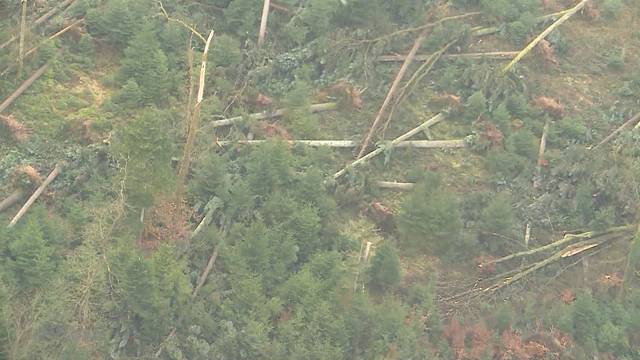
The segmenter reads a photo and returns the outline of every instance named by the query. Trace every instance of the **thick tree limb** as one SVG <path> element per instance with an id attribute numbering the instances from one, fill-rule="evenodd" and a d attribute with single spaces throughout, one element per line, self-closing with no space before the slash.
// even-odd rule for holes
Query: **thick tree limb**
<path id="1" fill-rule="evenodd" d="M 263 0 L 263 7 L 259 32 L 257 45 L 260 49 L 263 45 L 265 40 L 267 28 L 268 19 L 270 8 L 270 0 Z"/>
<path id="2" fill-rule="evenodd" d="M 2 201 L 0 203 L 0 213 L 8 209 L 17 203 L 24 196 L 24 192 L 21 190 L 15 190 L 14 192 Z"/>
<path id="3" fill-rule="evenodd" d="M 614 138 L 621 132 L 628 127 L 632 125 L 632 124 L 640 121 L 640 112 L 639 112 L 631 118 L 610 134 L 604 139 L 594 147 L 591 149 L 595 150 L 600 147 L 606 144 Z"/>
<path id="4" fill-rule="evenodd" d="M 8 226 L 9 229 L 14 226 L 24 215 L 35 202 L 44 191 L 49 184 L 59 175 L 62 170 L 62 165 L 58 164 L 44 181 L 35 191 L 19 211 L 11 221 Z"/>
<path id="5" fill-rule="evenodd" d="M 360 165 L 382 153 L 385 149 L 394 147 L 398 144 L 427 129 L 431 126 L 439 122 L 444 118 L 443 114 L 439 113 L 419 126 L 391 141 L 388 145 L 379 147 L 375 150 L 360 158 L 355 161 L 341 170 L 334 174 L 334 179 L 338 179 L 345 174 L 351 169 Z"/>
<path id="6" fill-rule="evenodd" d="M 262 120 L 280 117 L 287 113 L 285 109 L 280 109 L 273 112 L 267 113 L 269 112 L 257 113 L 251 114 L 246 117 L 244 116 L 238 116 L 226 119 L 218 120 L 212 122 L 206 125 L 215 128 L 232 125 L 233 123 L 242 121 L 244 119 L 248 118 L 252 120 Z M 337 104 L 333 102 L 328 103 L 324 103 L 311 105 L 310 110 L 313 113 L 336 110 L 337 108 Z"/>
<path id="7" fill-rule="evenodd" d="M 40 68 L 26 80 L 13 92 L 5 101 L 0 104 L 0 113 L 6 110 L 14 101 L 46 71 L 49 65 L 48 63 Z"/>
<path id="8" fill-rule="evenodd" d="M 513 58 L 520 52 L 516 51 L 501 51 L 499 52 L 487 52 L 471 53 L 449 54 L 442 54 L 441 57 L 445 59 L 467 58 L 470 59 L 506 59 Z M 383 55 L 378 57 L 376 61 L 383 62 L 398 62 L 406 60 L 406 55 L 396 54 L 398 55 Z M 414 56 L 414 61 L 421 62 L 430 61 L 433 55 L 433 54 L 423 54 Z"/>
<path id="9" fill-rule="evenodd" d="M 464 140 L 417 140 L 413 141 L 405 141 L 394 144 L 394 147 L 403 148 L 464 148 L 465 146 Z M 292 145 L 305 145 L 315 147 L 346 148 L 353 148 L 359 146 L 359 142 L 346 140 L 282 140 L 285 142 Z M 240 145 L 256 145 L 263 144 L 269 140 L 239 140 L 237 141 L 218 141 L 217 144 L 221 146 Z"/>
<path id="10" fill-rule="evenodd" d="M 540 34 L 533 40 L 508 64 L 501 70 L 503 74 L 511 70 L 515 64 L 516 64 L 534 48 L 541 41 L 553 31 L 558 27 L 565 22 L 586 5 L 589 0 L 582 0 L 582 1 L 562 15 L 562 16 Z"/>

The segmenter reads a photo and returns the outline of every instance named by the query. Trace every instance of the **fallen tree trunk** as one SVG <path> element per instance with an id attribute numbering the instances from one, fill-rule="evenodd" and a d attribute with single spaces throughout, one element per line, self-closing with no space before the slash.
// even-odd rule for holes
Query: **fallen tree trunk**
<path id="1" fill-rule="evenodd" d="M 271 5 L 270 4 L 270 0 L 263 0 L 263 8 L 260 25 L 259 32 L 258 40 L 257 45 L 260 49 L 263 45 L 265 40 L 267 29 L 268 18 Z"/>
<path id="2" fill-rule="evenodd" d="M 65 0 L 44 14 L 33 22 L 34 27 L 39 25 L 45 22 L 61 9 L 65 8 L 75 2 L 75 0 Z M 4 43 L 0 45 L 0 50 L 6 47 L 18 39 L 18 37 L 14 35 L 8 40 Z"/>
<path id="3" fill-rule="evenodd" d="M 462 58 L 475 59 L 508 59 L 513 58 L 520 52 L 516 51 L 503 51 L 501 52 L 484 52 L 472 53 L 450 54 L 442 54 L 441 57 L 447 59 L 447 58 L 452 59 Z M 396 54 L 398 55 L 383 55 L 378 57 L 376 61 L 383 62 L 398 62 L 406 60 L 406 55 Z M 429 61 L 434 54 L 422 54 L 414 56 L 414 61 L 420 62 Z"/>
<path id="4" fill-rule="evenodd" d="M 49 65 L 48 63 L 40 68 L 26 80 L 13 92 L 5 101 L 0 104 L 0 113 L 6 110 L 14 101 L 46 71 Z"/>
<path id="5" fill-rule="evenodd" d="M 481 27 L 476 27 L 471 29 L 472 36 L 477 37 L 485 36 L 490 35 L 497 33 L 501 30 L 501 26 L 484 27 L 480 26 Z M 541 16 L 535 19 L 536 24 L 542 23 L 551 20 L 555 20 L 560 17 L 564 15 L 572 9 L 568 9 L 554 13 Z"/>
<path id="6" fill-rule="evenodd" d="M 62 166 L 58 164 L 49 175 L 45 180 L 35 191 L 19 211 L 11 221 L 8 226 L 8 228 L 13 227 L 35 202 L 44 191 L 49 184 L 59 175 L 62 170 Z"/>
<path id="7" fill-rule="evenodd" d="M 248 118 L 252 120 L 262 120 L 280 117 L 284 116 L 286 113 L 286 109 L 280 109 L 273 112 L 254 113 L 247 116 L 238 116 L 226 119 L 218 120 L 212 122 L 205 126 L 209 126 L 215 128 L 231 125 L 244 119 Z M 310 105 L 310 111 L 313 113 L 336 110 L 337 108 L 337 104 L 333 102 L 325 103 Z"/>
<path id="8" fill-rule="evenodd" d="M 428 33 L 429 28 L 424 28 L 415 40 L 413 45 L 406 57 L 391 86 L 376 116 L 363 141 L 357 156 L 358 159 L 363 157 L 368 148 L 368 147 L 386 112 L 409 67 Z"/>
<path id="9" fill-rule="evenodd" d="M 10 195 L 1 202 L 0 203 L 0 213 L 8 209 L 17 203 L 24 195 L 24 191 L 20 190 L 16 190 Z"/>
<path id="10" fill-rule="evenodd" d="M 218 256 L 221 242 L 214 247 L 212 255 L 211 255 L 203 272 L 199 277 L 197 285 L 194 290 L 192 294 L 192 298 L 196 297 L 198 293 L 205 283 L 208 277 L 214 266 Z"/>
<path id="11" fill-rule="evenodd" d="M 594 147 L 592 149 L 594 150 L 601 146 L 605 145 L 606 144 L 614 138 L 621 132 L 628 127 L 634 123 L 640 121 L 640 112 L 639 112 L 630 119 L 623 124 L 610 134 L 604 139 Z"/>
<path id="12" fill-rule="evenodd" d="M 394 144 L 394 147 L 403 148 L 464 148 L 465 146 L 464 140 L 417 140 L 413 141 L 405 141 Z M 359 142 L 355 141 L 341 140 L 282 140 L 285 142 L 292 145 L 305 145 L 315 147 L 346 148 L 353 148 L 359 146 Z M 236 141 L 218 141 L 217 144 L 221 146 L 240 145 L 257 145 L 265 143 L 270 140 L 240 140 Z"/>
<path id="13" fill-rule="evenodd" d="M 621 232 L 633 230 L 633 226 L 624 226 L 616 227 L 600 232 L 586 232 L 578 234 L 567 234 L 561 239 L 546 245 L 537 248 L 516 253 L 500 258 L 489 261 L 486 264 L 495 264 L 507 261 L 513 259 L 532 255 L 552 249 L 568 243 L 576 239 L 592 239 Z"/>
<path id="14" fill-rule="evenodd" d="M 444 117 L 443 113 L 439 113 L 419 126 L 413 129 L 391 141 L 388 145 L 378 147 L 378 148 L 364 156 L 358 159 L 352 163 L 341 170 L 334 174 L 333 178 L 337 179 L 344 175 L 351 169 L 357 166 L 361 165 L 367 161 L 375 157 L 383 152 L 388 148 L 393 148 L 398 144 L 427 129 L 431 126 L 441 121 Z"/>
<path id="15" fill-rule="evenodd" d="M 30 49 L 24 54 L 24 58 L 25 58 L 33 54 L 42 46 L 48 42 L 53 40 L 59 37 L 74 27 L 84 22 L 84 17 L 67 26 L 57 32 L 46 39 L 36 46 Z M 10 64 L 0 75 L 0 76 L 4 76 L 15 67 L 15 64 Z"/>
<path id="16" fill-rule="evenodd" d="M 541 41 L 547 36 L 554 30 L 558 27 L 565 22 L 586 5 L 589 0 L 583 0 L 572 8 L 566 11 L 562 16 L 530 42 L 513 60 L 502 69 L 503 74 L 509 71 Z"/>
<path id="17" fill-rule="evenodd" d="M 374 184 L 378 187 L 384 189 L 398 190 L 403 191 L 407 191 L 411 190 L 415 187 L 415 183 L 408 183 L 392 182 L 382 181 L 378 181 Z"/>

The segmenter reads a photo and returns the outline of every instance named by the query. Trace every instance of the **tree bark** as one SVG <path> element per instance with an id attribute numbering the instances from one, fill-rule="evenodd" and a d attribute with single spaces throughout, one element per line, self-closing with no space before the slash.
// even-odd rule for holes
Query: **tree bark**
<path id="1" fill-rule="evenodd" d="M 0 113 L 6 110 L 15 100 L 45 72 L 50 64 L 45 64 L 35 72 L 26 80 L 22 83 L 18 89 L 8 97 L 5 101 L 0 104 Z"/>
<path id="2" fill-rule="evenodd" d="M 8 228 L 13 227 L 35 202 L 44 191 L 49 184 L 59 175 L 62 170 L 62 165 L 57 165 L 45 180 L 35 191 L 19 211 L 11 221 L 8 226 Z"/>

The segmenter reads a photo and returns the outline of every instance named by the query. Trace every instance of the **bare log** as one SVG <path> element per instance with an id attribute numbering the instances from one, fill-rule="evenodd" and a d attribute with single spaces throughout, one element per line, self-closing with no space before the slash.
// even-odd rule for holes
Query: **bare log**
<path id="1" fill-rule="evenodd" d="M 590 0 L 582 0 L 582 1 L 562 15 L 561 17 L 548 27 L 525 47 L 513 60 L 502 69 L 503 74 L 511 70 L 515 64 L 516 64 L 534 48 L 536 47 L 538 43 L 542 40 L 558 27 L 565 22 L 584 7 L 588 2 Z"/>
<path id="2" fill-rule="evenodd" d="M 516 253 L 500 258 L 486 262 L 489 264 L 495 264 L 504 262 L 509 260 L 537 254 L 561 246 L 577 239 L 592 239 L 602 237 L 604 236 L 632 230 L 633 226 L 621 226 L 609 229 L 602 232 L 593 232 L 591 231 L 578 234 L 567 234 L 561 239 L 546 245 L 537 248 Z"/>
<path id="3" fill-rule="evenodd" d="M 270 8 L 270 0 L 264 0 L 263 4 L 263 8 L 260 25 L 257 45 L 259 49 L 263 46 L 265 39 L 267 28 L 268 19 Z"/>
<path id="4" fill-rule="evenodd" d="M 462 58 L 473 59 L 508 59 L 513 58 L 520 52 L 516 51 L 499 51 L 497 52 L 484 52 L 472 53 L 450 54 L 442 54 L 441 58 L 452 59 Z M 383 55 L 378 57 L 376 61 L 383 62 L 398 62 L 406 60 L 406 55 L 395 54 L 397 55 Z M 434 54 L 421 54 L 414 57 L 414 61 L 419 62 L 429 61 Z"/>
<path id="5" fill-rule="evenodd" d="M 385 181 L 378 181 L 374 184 L 379 188 L 395 190 L 406 191 L 412 190 L 415 186 L 415 184 L 413 183 L 390 182 Z"/>
<path id="6" fill-rule="evenodd" d="M 370 143 L 383 118 L 386 113 L 386 111 L 395 95 L 396 92 L 417 52 L 428 33 L 430 28 L 424 28 L 417 38 L 416 38 L 412 47 L 407 55 L 390 88 L 385 99 L 365 137 L 357 156 L 357 159 L 362 158 L 367 150 Z"/>
<path id="7" fill-rule="evenodd" d="M 630 119 L 623 124 L 610 134 L 604 139 L 594 147 L 592 149 L 594 150 L 606 144 L 614 138 L 621 132 L 628 127 L 637 122 L 640 121 L 640 112 L 639 112 Z"/>
<path id="8" fill-rule="evenodd" d="M 269 112 L 257 113 L 251 114 L 246 117 L 244 116 L 238 116 L 226 119 L 218 120 L 212 122 L 207 125 L 216 128 L 231 125 L 244 119 L 248 118 L 252 120 L 262 120 L 274 118 L 281 117 L 286 113 L 286 109 L 280 109 L 273 112 L 267 113 Z M 333 102 L 328 103 L 324 103 L 311 105 L 310 110 L 313 113 L 336 110 L 337 108 L 337 104 Z"/>
<path id="9" fill-rule="evenodd" d="M 35 202 L 44 191 L 49 184 L 59 175 L 62 170 L 62 165 L 58 164 L 49 175 L 45 180 L 35 191 L 19 211 L 11 221 L 8 226 L 8 228 L 13 227 Z"/>
<path id="10" fill-rule="evenodd" d="M 27 0 L 21 0 L 22 5 L 19 41 L 18 63 L 19 71 L 19 77 L 21 77 L 22 67 L 23 69 L 24 52 L 24 48 L 27 26 L 26 27 L 27 4 Z"/>
<path id="11" fill-rule="evenodd" d="M 338 179 L 345 174 L 351 169 L 360 165 L 382 153 L 385 149 L 389 148 L 393 148 L 397 144 L 407 140 L 418 133 L 423 131 L 433 125 L 441 121 L 444 117 L 443 113 L 439 113 L 419 126 L 413 129 L 391 141 L 388 145 L 379 147 L 375 150 L 360 158 L 355 161 L 341 170 L 334 174 L 334 179 Z"/>
<path id="12" fill-rule="evenodd" d="M 196 297 L 198 293 L 205 283 L 208 277 L 214 266 L 218 256 L 219 250 L 221 242 L 214 247 L 212 255 L 211 255 L 203 272 L 199 277 L 197 285 L 192 294 L 192 298 Z"/>
<path id="13" fill-rule="evenodd" d="M 0 203 L 0 212 L 2 212 L 8 209 L 17 203 L 24 196 L 24 192 L 21 190 L 15 190 L 15 191 L 1 202 Z"/>
<path id="14" fill-rule="evenodd" d="M 75 2 L 75 0 L 64 0 L 56 6 L 38 18 L 32 23 L 34 27 L 39 25 L 45 22 L 61 9 L 65 8 Z M 0 50 L 8 46 L 12 43 L 17 40 L 18 37 L 14 35 L 4 43 L 0 45 Z"/>
<path id="15" fill-rule="evenodd" d="M 8 97 L 5 101 L 0 104 L 0 113 L 6 110 L 14 101 L 46 71 L 49 65 L 48 63 L 40 68 L 26 80 L 22 83 L 18 89 Z"/>
<path id="16" fill-rule="evenodd" d="M 35 53 L 40 47 L 49 42 L 59 37 L 76 26 L 84 22 L 84 18 L 82 18 L 65 27 L 49 37 L 36 46 L 25 52 L 24 57 L 25 58 Z M 15 63 L 8 66 L 0 75 L 1 76 L 5 75 L 15 67 Z"/>
<path id="17" fill-rule="evenodd" d="M 413 141 L 405 141 L 394 144 L 394 147 L 403 148 L 464 148 L 465 144 L 464 140 L 417 140 Z M 359 146 L 359 142 L 346 140 L 282 140 L 285 142 L 292 145 L 305 145 L 313 147 L 347 148 L 353 148 Z M 237 141 L 218 141 L 217 144 L 221 146 L 240 145 L 258 145 L 263 144 L 269 140 L 239 140 Z"/>

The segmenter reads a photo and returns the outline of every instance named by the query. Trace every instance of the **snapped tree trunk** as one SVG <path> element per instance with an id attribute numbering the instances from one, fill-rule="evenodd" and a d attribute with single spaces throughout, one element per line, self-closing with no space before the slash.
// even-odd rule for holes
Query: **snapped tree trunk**
<path id="1" fill-rule="evenodd" d="M 21 0 L 22 4 L 21 18 L 20 33 L 19 42 L 18 65 L 19 68 L 18 73 L 18 77 L 21 77 L 23 67 L 24 53 L 24 47 L 27 28 L 26 25 L 27 3 L 27 0 Z"/>
<path id="2" fill-rule="evenodd" d="M 246 117 L 242 116 L 238 116 L 230 118 L 219 120 L 214 121 L 204 126 L 209 126 L 215 128 L 233 125 L 234 123 L 239 122 L 248 117 L 249 119 L 258 121 L 261 120 L 270 119 L 284 116 L 287 110 L 283 109 L 279 109 L 272 112 L 267 112 L 257 113 L 251 114 Z M 337 109 L 337 104 L 334 102 L 330 102 L 328 103 L 324 103 L 311 105 L 309 110 L 313 113 L 321 112 L 326 111 L 332 111 Z"/>
<path id="3" fill-rule="evenodd" d="M 0 213 L 8 209 L 17 203 L 24 195 L 24 191 L 20 190 L 16 190 L 10 195 L 1 202 L 0 203 Z"/>
<path id="4" fill-rule="evenodd" d="M 39 187 L 35 191 L 19 211 L 11 221 L 8 226 L 9 229 L 14 226 L 24 215 L 35 202 L 44 191 L 49 184 L 59 175 L 62 170 L 62 165 L 58 164 Z"/>
<path id="5" fill-rule="evenodd" d="M 262 13 L 260 27 L 259 31 L 258 42 L 257 44 L 260 49 L 263 45 L 265 40 L 267 29 L 268 18 L 270 9 L 270 0 L 264 0 Z"/>
<path id="6" fill-rule="evenodd" d="M 397 143 L 393 146 L 399 148 L 464 148 L 465 146 L 464 140 L 418 140 L 412 141 L 408 140 Z M 360 142 L 345 140 L 282 140 L 285 142 L 292 145 L 305 145 L 313 147 L 347 148 L 353 148 L 358 146 Z M 269 140 L 240 140 L 236 141 L 218 141 L 217 144 L 221 146 L 240 145 L 258 145 L 266 142 Z"/>
<path id="7" fill-rule="evenodd" d="M 41 76 L 42 76 L 47 69 L 50 64 L 45 64 L 35 72 L 16 89 L 5 101 L 0 104 L 0 114 L 8 108 L 26 89 L 30 86 Z"/>

